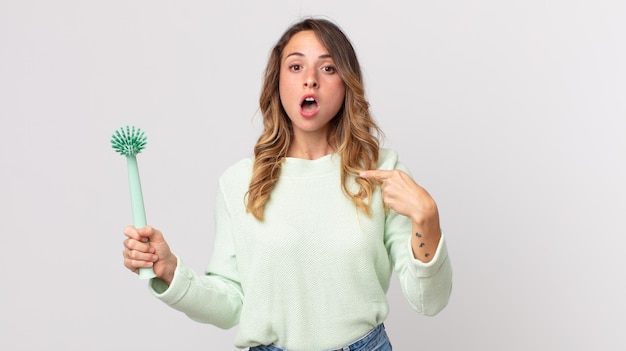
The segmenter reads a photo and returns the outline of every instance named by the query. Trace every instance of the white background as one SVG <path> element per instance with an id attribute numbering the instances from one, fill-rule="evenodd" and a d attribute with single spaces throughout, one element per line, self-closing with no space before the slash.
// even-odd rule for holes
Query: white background
<path id="1" fill-rule="evenodd" d="M 338 23 L 353 41 L 362 63 L 373 114 L 386 133 L 386 146 L 397 150 L 416 178 L 437 199 L 454 269 L 454 291 L 448 307 L 435 318 L 423 317 L 412 311 L 399 292 L 395 276 L 389 293 L 391 312 L 386 324 L 395 350 L 616 350 L 626 348 L 626 291 L 624 221 L 626 210 L 626 2 L 616 0 L 436 1 L 165 1 L 15 1 L 0 0 L 0 350 L 170 350 L 233 350 L 233 331 L 196 323 L 150 296 L 145 283 L 122 267 L 122 230 L 131 220 L 125 159 L 109 147 L 112 131 L 130 123 L 141 127 L 148 136 L 148 148 L 138 156 L 148 222 L 164 231 L 174 251 L 200 272 L 208 261 L 213 239 L 213 203 L 217 177 L 229 165 L 251 153 L 261 126 L 257 108 L 261 79 L 270 48 L 287 27 L 302 16 L 324 16 Z"/>

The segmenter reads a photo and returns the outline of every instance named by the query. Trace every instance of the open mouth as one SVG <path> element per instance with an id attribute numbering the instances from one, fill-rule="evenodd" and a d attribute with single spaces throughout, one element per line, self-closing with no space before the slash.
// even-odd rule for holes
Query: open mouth
<path id="1" fill-rule="evenodd" d="M 307 112 L 313 112 L 318 109 L 318 104 L 315 98 L 313 97 L 307 97 L 302 101 L 301 106 L 302 111 Z"/>

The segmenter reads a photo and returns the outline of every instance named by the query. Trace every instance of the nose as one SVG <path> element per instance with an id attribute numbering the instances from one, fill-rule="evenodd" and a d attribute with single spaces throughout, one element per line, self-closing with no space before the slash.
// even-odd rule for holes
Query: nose
<path id="1" fill-rule="evenodd" d="M 304 86 L 308 88 L 317 88 L 318 86 L 318 82 L 315 73 L 309 73 L 305 78 Z"/>
<path id="2" fill-rule="evenodd" d="M 304 87 L 312 88 L 316 88 L 318 85 L 317 81 L 314 79 L 307 79 L 304 84 L 306 86 Z"/>

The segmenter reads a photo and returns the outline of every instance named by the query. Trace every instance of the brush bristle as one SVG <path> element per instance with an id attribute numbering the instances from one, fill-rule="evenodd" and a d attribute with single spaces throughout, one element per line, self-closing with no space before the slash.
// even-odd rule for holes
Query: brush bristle
<path id="1" fill-rule="evenodd" d="M 134 156 L 142 151 L 145 147 L 147 138 L 142 130 L 138 128 L 126 126 L 125 128 L 121 128 L 114 133 L 112 137 L 111 142 L 113 149 L 124 156 Z"/>

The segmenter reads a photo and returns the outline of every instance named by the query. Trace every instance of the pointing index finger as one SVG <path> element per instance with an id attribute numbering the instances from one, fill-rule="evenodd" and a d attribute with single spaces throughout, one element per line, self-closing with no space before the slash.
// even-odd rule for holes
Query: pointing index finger
<path id="1" fill-rule="evenodd" d="M 359 173 L 359 177 L 367 179 L 371 179 L 384 180 L 392 176 L 393 171 L 389 170 L 383 170 L 377 169 L 379 170 L 366 170 L 362 171 Z"/>

